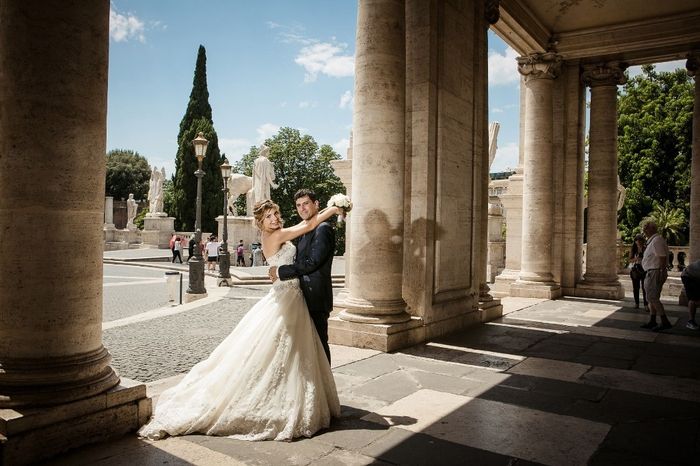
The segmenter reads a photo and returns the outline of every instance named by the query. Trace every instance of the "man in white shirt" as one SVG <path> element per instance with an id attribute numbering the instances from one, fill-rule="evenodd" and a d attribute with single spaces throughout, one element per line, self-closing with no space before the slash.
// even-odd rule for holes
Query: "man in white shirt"
<path id="1" fill-rule="evenodd" d="M 642 266 L 646 273 L 644 284 L 651 314 L 649 322 L 641 327 L 657 332 L 671 328 L 672 326 L 665 313 L 665 310 L 660 300 L 661 292 L 663 285 L 667 278 L 667 267 L 669 251 L 666 241 L 657 231 L 657 226 L 655 222 L 651 221 L 645 221 L 642 229 L 644 234 L 647 238 L 647 245 L 642 258 Z M 657 325 L 656 314 L 660 315 L 661 323 Z"/>

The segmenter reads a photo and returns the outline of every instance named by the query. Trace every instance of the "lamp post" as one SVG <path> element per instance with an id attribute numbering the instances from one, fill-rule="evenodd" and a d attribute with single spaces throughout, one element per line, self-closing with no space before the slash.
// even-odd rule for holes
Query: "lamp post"
<path id="1" fill-rule="evenodd" d="M 202 189 L 202 178 L 204 175 L 202 168 L 202 161 L 205 156 L 208 142 L 204 137 L 202 132 L 199 132 L 196 138 L 192 141 L 198 163 L 198 168 L 194 175 L 197 177 L 196 219 L 195 220 L 195 254 L 192 260 L 188 260 L 189 268 L 189 283 L 187 291 L 187 295 L 206 295 L 206 290 L 204 284 L 204 261 L 202 256 L 200 247 L 201 241 L 201 211 Z"/>
<path id="2" fill-rule="evenodd" d="M 219 269 L 218 286 L 231 286 L 230 263 L 230 256 L 228 248 L 227 218 L 228 204 L 228 196 L 229 190 L 228 185 L 228 181 L 231 174 L 231 167 L 226 160 L 220 167 L 223 181 L 224 205 L 223 211 L 222 250 L 219 259 Z"/>

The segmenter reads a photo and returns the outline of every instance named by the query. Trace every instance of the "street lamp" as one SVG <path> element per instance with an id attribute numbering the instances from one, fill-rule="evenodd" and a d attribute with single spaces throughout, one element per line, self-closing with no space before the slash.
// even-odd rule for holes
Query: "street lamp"
<path id="1" fill-rule="evenodd" d="M 201 241 L 201 211 L 202 189 L 202 178 L 204 175 L 202 168 L 202 162 L 205 156 L 208 142 L 204 137 L 203 133 L 199 132 L 196 138 L 192 141 L 198 163 L 198 168 L 194 175 L 197 177 L 196 219 L 195 220 L 195 254 L 192 260 L 188 260 L 189 268 L 189 283 L 187 293 L 191 295 L 206 295 L 206 290 L 204 284 L 204 261 L 202 256 L 200 247 Z"/>
<path id="2" fill-rule="evenodd" d="M 223 181 L 223 186 L 222 190 L 224 194 L 223 220 L 222 243 L 222 250 L 219 259 L 219 269 L 218 286 L 231 286 L 230 263 L 230 256 L 227 243 L 228 239 L 227 226 L 228 196 L 229 190 L 228 185 L 228 181 L 231 174 L 231 167 L 226 160 L 220 167 Z"/>

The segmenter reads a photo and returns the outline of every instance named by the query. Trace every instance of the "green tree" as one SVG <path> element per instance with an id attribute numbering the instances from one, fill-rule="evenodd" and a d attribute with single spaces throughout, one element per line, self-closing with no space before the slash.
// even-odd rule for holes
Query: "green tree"
<path id="1" fill-rule="evenodd" d="M 624 240 L 630 242 L 639 229 L 640 222 L 652 212 L 655 204 L 669 209 L 678 208 L 686 219 L 689 215 L 690 174 L 693 96 L 693 86 L 684 69 L 671 72 L 656 72 L 653 65 L 642 66 L 642 74 L 630 79 L 623 88 L 618 98 L 618 139 L 619 173 L 622 184 L 627 188 L 625 204 L 619 213 L 618 222 Z M 688 225 L 678 226 L 678 242 L 687 237 Z"/>
<path id="2" fill-rule="evenodd" d="M 201 211 L 202 231 L 216 231 L 215 217 L 222 214 L 223 206 L 222 180 L 219 166 L 223 163 L 218 144 L 218 137 L 213 125 L 211 107 L 208 101 L 209 96 L 206 75 L 206 53 L 204 47 L 200 45 L 194 74 L 193 85 L 187 108 L 180 125 L 172 191 L 172 213 L 176 219 L 176 230 L 194 231 L 196 208 L 197 179 L 194 174 L 197 169 L 197 163 L 192 142 L 199 132 L 203 132 L 205 137 L 209 142 L 202 167 L 205 173 L 202 180 L 202 207 Z"/>
<path id="3" fill-rule="evenodd" d="M 151 171 L 147 160 L 137 152 L 132 150 L 116 149 L 106 153 L 106 180 L 105 191 L 107 196 L 111 196 L 118 200 L 121 199 L 127 199 L 129 194 L 133 192 L 135 199 L 143 199 L 147 196 Z"/>
<path id="4" fill-rule="evenodd" d="M 657 202 L 654 203 L 653 209 L 649 216 L 645 217 L 639 225 L 640 229 L 646 220 L 652 220 L 656 223 L 659 234 L 663 236 L 671 245 L 679 245 L 687 239 L 684 235 L 687 228 L 686 216 L 681 208 L 675 207 L 667 200 L 663 205 Z"/>
<path id="5" fill-rule="evenodd" d="M 297 214 L 293 197 L 296 191 L 302 188 L 313 189 L 317 194 L 321 207 L 325 207 L 327 200 L 334 194 L 346 192 L 340 180 L 334 173 L 330 161 L 342 159 L 329 145 L 318 145 L 310 135 L 301 135 L 299 130 L 283 126 L 277 134 L 268 139 L 264 142 L 270 149 L 269 158 L 274 164 L 278 188 L 271 190 L 271 197 L 280 207 L 282 216 L 288 225 L 295 224 L 301 220 Z M 233 164 L 233 171 L 252 176 L 253 163 L 258 154 L 258 148 L 252 146 L 250 151 Z M 339 225 L 336 235 L 336 254 L 344 254 L 344 223 Z M 238 202 L 242 201 L 242 195 Z"/>

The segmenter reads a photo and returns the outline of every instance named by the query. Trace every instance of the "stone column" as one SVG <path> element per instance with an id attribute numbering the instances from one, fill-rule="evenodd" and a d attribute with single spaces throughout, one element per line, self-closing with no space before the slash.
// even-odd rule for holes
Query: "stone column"
<path id="1" fill-rule="evenodd" d="M 349 255 L 346 273 L 350 277 L 348 297 L 335 306 L 341 309 L 340 319 L 354 323 L 388 324 L 410 321 L 402 295 L 403 249 L 403 216 L 405 129 L 405 31 L 404 2 L 400 0 L 360 0 L 358 7 L 358 15 L 355 64 L 356 68 L 353 132 L 352 198 L 354 205 L 350 227 Z"/>
<path id="2" fill-rule="evenodd" d="M 689 228 L 690 230 L 689 253 L 690 258 L 685 260 L 687 265 L 692 261 L 700 260 L 700 51 L 689 56 L 686 65 L 689 75 L 694 77 L 694 103 L 693 118 L 692 141 L 691 188 L 690 199 L 690 219 Z"/>
<path id="3" fill-rule="evenodd" d="M 488 83 L 486 79 L 480 82 L 481 88 L 476 93 L 477 102 L 481 107 L 483 118 L 475 118 L 476 141 L 481 143 L 476 145 L 476 152 L 481 164 L 476 166 L 480 184 L 479 192 L 475 197 L 476 203 L 474 207 L 479 216 L 479 232 L 476 236 L 478 240 L 476 245 L 479 250 L 476 255 L 479 275 L 479 289 L 478 308 L 482 314 L 482 321 L 490 321 L 502 314 L 502 306 L 499 299 L 494 300 L 486 281 L 491 281 L 488 272 L 490 268 L 488 263 L 489 253 L 489 193 L 488 189 L 490 181 L 490 144 L 487 120 L 488 110 Z M 488 76 L 487 37 L 482 34 L 476 34 L 476 54 L 482 55 L 474 64 L 476 75 Z M 489 24 L 494 24 L 498 21 L 500 14 L 498 0 L 487 0 L 485 4 L 484 17 Z"/>
<path id="4" fill-rule="evenodd" d="M 617 85 L 624 83 L 624 67 L 617 63 L 612 62 L 607 64 L 585 65 L 583 75 L 584 83 L 591 88 L 590 120 L 590 139 L 588 181 L 588 211 L 586 269 L 583 281 L 576 286 L 576 295 L 609 299 L 621 299 L 625 294 L 617 276 L 618 267 L 617 254 L 617 166 Z"/>
<path id="5" fill-rule="evenodd" d="M 553 173 L 552 150 L 553 128 L 553 114 L 552 85 L 560 70 L 561 58 L 553 53 L 537 53 L 518 58 L 519 72 L 524 76 L 526 108 L 524 143 L 523 215 L 522 232 L 521 270 L 518 279 L 511 286 L 511 295 L 526 297 L 555 298 L 562 294 L 559 285 L 554 282 L 552 273 L 553 209 L 554 204 L 552 179 Z"/>
<path id="6" fill-rule="evenodd" d="M 138 399 L 145 399 L 145 386 L 122 392 L 116 372 L 109 366 L 110 355 L 102 343 L 102 243 L 104 212 L 109 11 L 109 1 L 47 0 L 3 0 L 0 4 L 0 156 L 0 244 L 12 245 L 17 237 L 31 239 L 31 250 L 20 258 L 15 254 L 0 255 L 0 463 L 34 462 L 59 450 L 94 441 L 86 432 L 97 431 L 100 440 L 138 428 Z M 37 438 L 52 439 L 37 449 Z M 140 413 L 149 416 L 150 404 Z"/>

